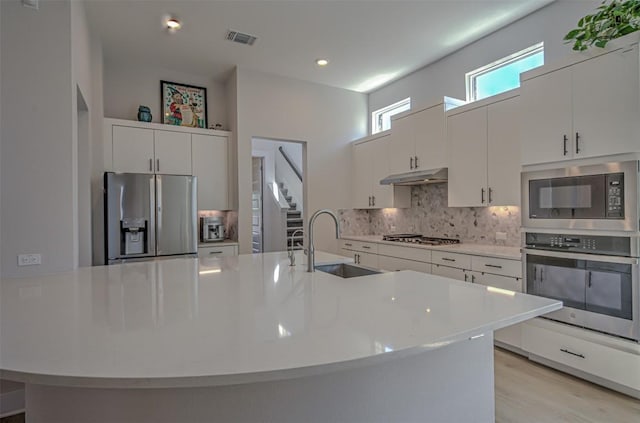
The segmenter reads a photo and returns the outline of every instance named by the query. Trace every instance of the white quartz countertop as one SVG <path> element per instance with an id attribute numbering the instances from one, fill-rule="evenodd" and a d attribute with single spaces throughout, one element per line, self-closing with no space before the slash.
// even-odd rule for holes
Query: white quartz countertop
<path id="1" fill-rule="evenodd" d="M 344 279 L 322 272 L 306 273 L 304 256 L 299 252 L 296 266 L 291 268 L 285 252 L 217 258 L 182 258 L 85 268 L 70 272 L 0 281 L 0 377 L 34 383 L 89 387 L 184 387 L 225 385 L 315 375 L 417 354 L 497 329 L 561 308 L 558 301 L 488 288 L 437 276 L 407 271 Z M 317 252 L 317 263 L 349 261 L 345 258 Z"/>
<path id="2" fill-rule="evenodd" d="M 439 245 L 435 246 L 429 245 L 423 245 L 390 241 L 383 241 L 381 235 L 348 236 L 341 236 L 342 239 L 393 245 L 406 247 L 419 248 L 431 250 L 454 252 L 473 255 L 477 255 L 517 260 L 521 260 L 521 256 L 520 247 L 501 246 L 497 245 L 460 243 L 461 244 Z"/>

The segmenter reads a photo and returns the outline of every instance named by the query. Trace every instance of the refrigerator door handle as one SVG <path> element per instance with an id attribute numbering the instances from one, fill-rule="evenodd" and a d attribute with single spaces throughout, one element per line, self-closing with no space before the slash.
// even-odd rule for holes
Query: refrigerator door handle
<path id="1" fill-rule="evenodd" d="M 161 255 L 163 252 L 160 247 L 162 242 L 161 236 L 163 227 L 162 210 L 162 178 L 160 175 L 156 175 L 156 189 L 155 193 L 156 197 L 156 239 L 156 243 L 157 249 L 156 254 Z"/>
<path id="2" fill-rule="evenodd" d="M 148 251 L 153 255 L 157 255 L 156 248 L 156 238 L 157 234 L 156 227 L 156 183 L 155 176 L 151 175 L 149 179 L 149 216 L 150 222 L 148 242 Z"/>

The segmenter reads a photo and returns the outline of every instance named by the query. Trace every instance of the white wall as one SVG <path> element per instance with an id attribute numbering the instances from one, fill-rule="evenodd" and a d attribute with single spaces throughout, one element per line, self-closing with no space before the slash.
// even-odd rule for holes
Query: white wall
<path id="1" fill-rule="evenodd" d="M 78 144 L 78 90 L 86 102 L 85 113 L 92 113 L 93 103 L 102 101 L 101 96 L 94 96 L 92 60 L 95 53 L 91 47 L 90 36 L 83 4 L 66 0 L 40 2 L 38 10 L 23 7 L 18 0 L 2 1 L 1 47 L 2 109 L 2 151 L 1 178 L 2 214 L 0 221 L 2 228 L 0 251 L 3 277 L 22 276 L 73 269 L 78 263 L 81 234 L 85 240 L 90 231 L 88 184 L 85 177 L 78 184 L 78 174 L 88 175 L 92 165 L 78 162 L 79 150 L 85 160 L 91 157 L 91 126 L 92 116 L 86 116 L 80 126 L 84 134 L 81 149 Z M 17 254 L 38 253 L 42 255 L 42 264 L 38 266 L 17 267 Z M 79 187 L 85 191 L 79 195 Z"/>
<path id="2" fill-rule="evenodd" d="M 412 97 L 412 105 L 428 104 L 444 95 L 466 100 L 465 74 L 480 67 L 542 41 L 545 45 L 545 64 L 561 58 L 571 51 L 571 46 L 563 43 L 563 36 L 576 26 L 578 19 L 588 13 L 592 13 L 601 2 L 600 0 L 558 0 L 522 19 L 440 60 L 374 92 L 369 94 L 369 112 L 373 111 L 408 97 Z"/>
<path id="3" fill-rule="evenodd" d="M 309 217 L 311 211 L 321 208 L 339 209 L 349 205 L 349 186 L 347 182 L 350 172 L 350 141 L 364 136 L 366 132 L 367 98 L 364 94 L 237 68 L 234 87 L 237 92 L 236 124 L 238 164 L 238 236 L 241 253 L 251 253 L 251 141 L 253 137 L 286 140 L 306 141 L 307 164 L 303 168 L 307 183 L 305 193 L 309 207 L 306 213 Z M 330 218 L 323 217 L 317 221 L 316 248 L 336 252 L 337 248 Z"/>
<path id="4" fill-rule="evenodd" d="M 193 74 L 182 71 L 163 69 L 158 66 L 117 62 L 105 57 L 104 70 L 104 117 L 132 120 L 137 120 L 138 105 L 145 105 L 151 108 L 153 122 L 161 122 L 161 112 L 160 81 L 164 80 L 203 87 L 207 88 L 207 114 L 209 126 L 218 123 L 222 124 L 224 129 L 229 129 L 229 122 L 227 116 L 226 96 L 224 84 L 218 83 L 206 75 Z"/>
<path id="5" fill-rule="evenodd" d="M 2 236 L 0 244 L 3 277 L 7 277 L 72 269 L 74 265 L 73 174 L 73 134 L 72 117 L 73 111 L 71 63 L 71 22 L 70 3 L 57 1 L 40 2 L 39 11 L 23 7 L 18 0 L 2 1 L 1 41 L 2 67 L 2 162 L 1 166 L 2 218 Z M 23 253 L 42 253 L 42 265 L 17 268 L 17 255 Z"/>

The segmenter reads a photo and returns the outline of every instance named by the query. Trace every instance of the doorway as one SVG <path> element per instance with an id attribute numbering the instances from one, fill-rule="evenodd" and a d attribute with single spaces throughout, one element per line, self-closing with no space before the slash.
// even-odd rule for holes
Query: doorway
<path id="1" fill-rule="evenodd" d="M 77 87 L 77 141 L 76 174 L 77 178 L 76 207 L 78 231 L 77 232 L 77 265 L 83 267 L 92 265 L 92 234 L 91 211 L 91 152 L 90 139 L 89 108 L 79 87 Z"/>
<path id="2" fill-rule="evenodd" d="M 253 185 L 252 196 L 253 214 L 252 218 L 253 252 L 262 252 L 283 251 L 291 247 L 295 249 L 303 249 L 304 233 L 303 229 L 305 194 L 303 169 L 305 161 L 306 147 L 305 142 L 277 140 L 253 137 L 252 142 L 253 174 Z M 260 162 L 260 172 L 257 171 L 257 158 Z"/>
<path id="3" fill-rule="evenodd" d="M 264 178 L 263 167 L 264 157 L 252 157 L 252 253 L 259 253 L 263 252 L 263 229 L 262 224 L 263 220 L 262 201 L 262 191 Z"/>

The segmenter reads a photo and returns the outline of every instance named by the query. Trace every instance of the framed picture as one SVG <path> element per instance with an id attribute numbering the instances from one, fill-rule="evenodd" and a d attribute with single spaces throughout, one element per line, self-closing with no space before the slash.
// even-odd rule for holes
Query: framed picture
<path id="1" fill-rule="evenodd" d="M 192 127 L 207 128 L 207 103 L 206 88 L 166 81 L 161 81 L 161 95 L 162 113 L 163 117 L 162 122 L 166 124 L 181 126 Z"/>

